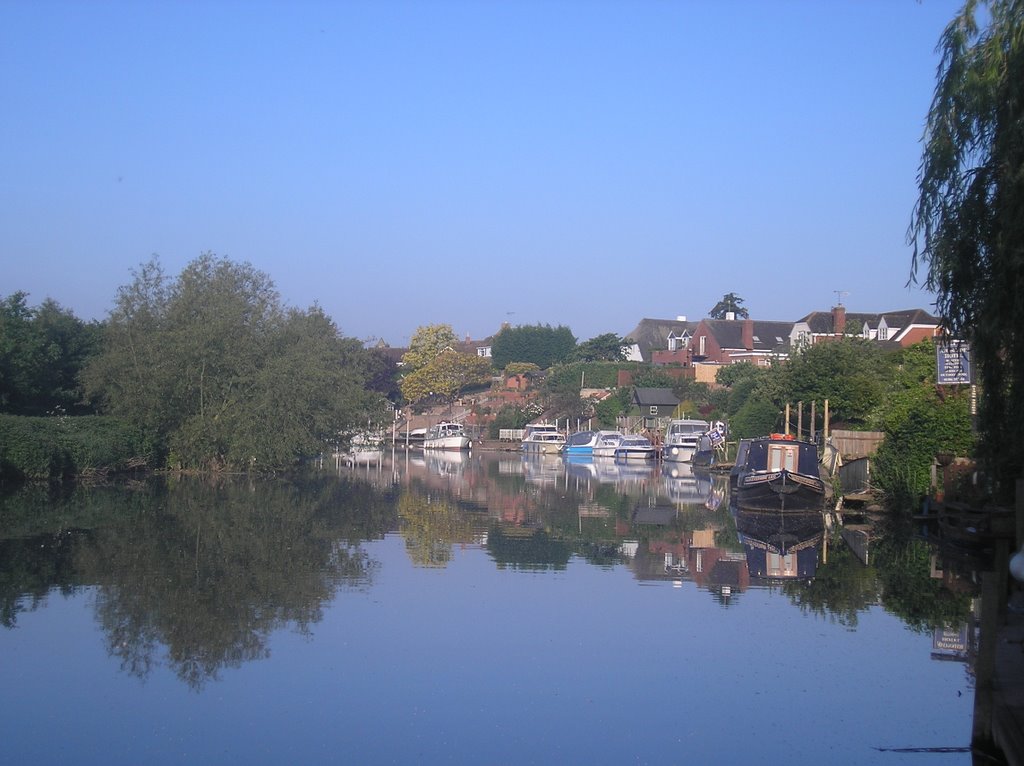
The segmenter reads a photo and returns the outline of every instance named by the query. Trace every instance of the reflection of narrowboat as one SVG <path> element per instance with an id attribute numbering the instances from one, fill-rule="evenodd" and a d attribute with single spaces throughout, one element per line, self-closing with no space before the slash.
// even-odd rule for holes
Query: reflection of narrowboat
<path id="1" fill-rule="evenodd" d="M 797 440 L 790 435 L 774 434 L 769 436 L 740 441 L 735 464 L 730 473 L 734 496 L 739 507 L 754 509 L 819 510 L 823 507 L 825 486 L 819 475 L 816 444 Z"/>
<path id="2" fill-rule="evenodd" d="M 775 510 L 771 511 L 751 511 L 736 507 L 736 528 L 745 550 L 749 572 L 754 577 L 769 579 L 808 579 L 816 574 L 820 546 L 823 542 L 824 530 L 823 517 L 820 511 L 795 512 Z"/>

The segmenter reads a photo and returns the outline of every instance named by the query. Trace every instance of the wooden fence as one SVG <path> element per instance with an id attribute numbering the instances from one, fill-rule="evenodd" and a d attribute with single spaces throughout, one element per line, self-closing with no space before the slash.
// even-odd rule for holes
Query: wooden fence
<path id="1" fill-rule="evenodd" d="M 884 433 L 872 431 L 866 432 L 843 430 L 833 430 L 830 435 L 832 444 L 844 458 L 854 458 L 874 455 L 884 439 Z"/>

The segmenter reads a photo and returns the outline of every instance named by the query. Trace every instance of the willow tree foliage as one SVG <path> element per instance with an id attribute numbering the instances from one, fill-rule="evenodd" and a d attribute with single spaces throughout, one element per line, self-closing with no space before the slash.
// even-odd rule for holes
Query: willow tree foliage
<path id="1" fill-rule="evenodd" d="M 279 469 L 302 457 L 317 454 L 342 431 L 364 422 L 380 398 L 366 392 L 362 344 L 343 337 L 333 323 L 318 307 L 303 311 L 283 307 L 269 277 L 248 265 L 205 254 L 188 265 L 177 279 L 168 279 L 156 258 L 140 267 L 132 283 L 121 288 L 109 318 L 103 352 L 86 368 L 85 377 L 90 391 L 101 400 L 105 409 L 143 428 L 174 468 Z"/>
<path id="2" fill-rule="evenodd" d="M 923 154 L 918 176 L 919 196 L 908 232 L 914 249 L 910 280 L 916 280 L 919 267 L 925 267 L 924 284 L 938 294 L 937 307 L 951 336 L 970 340 L 981 387 L 979 426 L 983 438 L 978 453 L 989 470 L 998 498 L 1008 500 L 1024 464 L 1024 205 L 1024 0 L 969 0 L 944 31 L 939 46 L 941 54 L 936 87 L 927 118 Z"/>

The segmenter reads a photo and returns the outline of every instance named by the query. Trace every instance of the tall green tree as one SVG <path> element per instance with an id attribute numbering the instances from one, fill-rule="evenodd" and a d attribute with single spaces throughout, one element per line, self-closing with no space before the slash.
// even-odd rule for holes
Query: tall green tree
<path id="1" fill-rule="evenodd" d="M 710 310 L 709 317 L 713 319 L 725 319 L 730 312 L 739 317 L 745 318 L 749 318 L 749 311 L 742 306 L 744 299 L 731 292 L 724 295 L 722 299 Z"/>
<path id="2" fill-rule="evenodd" d="M 584 362 L 607 361 L 615 362 L 622 361 L 626 358 L 626 352 L 627 340 L 614 333 L 606 333 L 594 337 L 579 344 L 571 356 L 571 360 Z"/>
<path id="3" fill-rule="evenodd" d="M 568 360 L 576 349 L 576 340 L 569 328 L 564 326 L 554 327 L 538 324 L 503 328 L 495 337 L 492 343 L 492 361 L 495 367 L 503 369 L 511 362 L 532 362 L 542 369 L 546 369 L 555 364 Z"/>
<path id="4" fill-rule="evenodd" d="M 936 292 L 938 310 L 950 335 L 970 340 L 981 385 L 979 427 L 984 437 L 979 443 L 979 455 L 994 481 L 994 490 L 1001 500 L 1008 501 L 1024 464 L 1024 301 L 1024 185 L 1024 0 L 969 0 L 944 30 L 938 47 L 941 55 L 935 91 L 927 118 L 918 180 L 919 196 L 907 235 L 913 246 L 911 282 L 923 266 L 925 286 Z"/>
<path id="5" fill-rule="evenodd" d="M 82 367 L 91 356 L 98 352 L 101 329 L 97 322 L 85 323 L 49 297 L 38 307 L 29 307 L 27 293 L 19 291 L 0 301 L 0 412 L 21 415 L 40 415 L 51 412 L 81 413 L 89 411 L 79 379 Z"/>
<path id="6" fill-rule="evenodd" d="M 107 326 L 104 350 L 84 373 L 90 391 L 102 401 L 106 410 L 138 425 L 173 467 L 212 469 L 279 469 L 301 457 L 316 454 L 343 431 L 363 422 L 381 398 L 365 391 L 358 343 L 342 337 L 332 321 L 317 307 L 306 311 L 283 308 L 270 278 L 247 264 L 240 264 L 206 253 L 188 265 L 176 280 L 166 278 L 156 258 L 141 266 L 131 284 L 121 288 Z"/>
<path id="7" fill-rule="evenodd" d="M 784 387 L 789 401 L 822 402 L 828 399 L 833 420 L 850 425 L 866 426 L 883 401 L 886 372 L 892 365 L 886 361 L 886 352 L 876 343 L 857 338 L 844 338 L 815 344 L 793 356 L 780 369 L 784 377 Z"/>

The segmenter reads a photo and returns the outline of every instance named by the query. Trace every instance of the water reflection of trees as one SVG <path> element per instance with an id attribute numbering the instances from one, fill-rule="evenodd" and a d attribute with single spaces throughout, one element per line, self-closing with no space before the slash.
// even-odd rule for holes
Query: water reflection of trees
<path id="1" fill-rule="evenodd" d="M 87 533 L 74 535 L 72 564 L 44 549 L 36 559 L 4 560 L 5 581 L 18 582 L 14 589 L 5 588 L 5 606 L 11 603 L 11 592 L 25 593 L 26 584 L 42 592 L 47 559 L 53 563 L 53 586 L 63 582 L 97 587 L 95 606 L 111 654 L 119 659 L 125 671 L 143 678 L 158 664 L 165 663 L 185 682 L 197 688 L 226 668 L 266 656 L 268 635 L 287 626 L 305 632 L 322 617 L 323 606 L 340 587 L 367 587 L 376 568 L 359 543 L 380 536 L 396 525 L 394 497 L 368 487 L 328 478 L 299 483 L 237 480 L 206 481 L 195 479 L 146 483 L 129 492 L 99 492 L 107 500 L 106 512 Z"/>
<path id="2" fill-rule="evenodd" d="M 451 561 L 453 545 L 472 542 L 473 536 L 473 525 L 468 515 L 442 496 L 418 493 L 410 488 L 402 493 L 398 501 L 398 512 L 401 519 L 401 528 L 409 556 L 415 565 L 429 567 L 443 567 Z"/>

